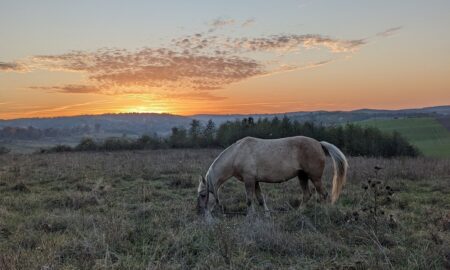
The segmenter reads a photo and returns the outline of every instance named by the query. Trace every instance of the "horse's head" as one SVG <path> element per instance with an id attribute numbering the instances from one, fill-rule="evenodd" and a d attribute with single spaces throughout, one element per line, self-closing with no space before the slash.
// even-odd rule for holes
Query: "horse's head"
<path id="1" fill-rule="evenodd" d="M 197 189 L 198 194 L 197 203 L 197 210 L 199 214 L 203 215 L 206 213 L 208 204 L 209 196 L 209 194 L 208 185 L 206 180 L 202 175 L 199 182 L 198 191 Z"/>

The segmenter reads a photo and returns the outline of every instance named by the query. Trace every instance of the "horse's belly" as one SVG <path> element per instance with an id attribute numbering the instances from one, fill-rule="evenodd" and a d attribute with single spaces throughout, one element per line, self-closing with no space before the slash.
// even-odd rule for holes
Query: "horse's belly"
<path id="1" fill-rule="evenodd" d="M 295 167 L 291 166 L 287 167 L 281 166 L 282 167 L 263 168 L 259 168 L 257 175 L 257 180 L 263 182 L 283 182 L 293 178 L 297 176 L 298 172 L 299 169 Z"/>

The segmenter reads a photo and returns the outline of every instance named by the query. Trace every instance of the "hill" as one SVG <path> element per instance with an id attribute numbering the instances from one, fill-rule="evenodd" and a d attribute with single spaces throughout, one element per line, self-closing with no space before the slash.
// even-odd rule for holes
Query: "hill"
<path id="1" fill-rule="evenodd" d="M 332 124 L 359 121 L 375 118 L 390 119 L 402 117 L 423 117 L 450 116 L 450 105 L 415 109 L 393 110 L 383 110 L 365 109 L 350 111 L 335 111 L 289 112 L 274 114 L 232 114 L 226 115 L 200 114 L 188 116 L 175 115 L 171 114 L 145 113 L 128 113 L 93 115 L 85 115 L 64 117 L 42 118 L 27 118 L 7 120 L 0 120 L 0 128 L 5 127 L 21 127 L 26 128 L 30 126 L 40 129 L 53 128 L 70 128 L 82 126 L 88 126 L 94 128 L 96 124 L 103 132 L 112 133 L 122 133 L 140 135 L 144 133 L 154 133 L 163 134 L 168 133 L 173 126 L 183 126 L 187 127 L 192 119 L 196 119 L 205 122 L 211 119 L 217 124 L 232 120 L 252 117 L 256 119 L 261 118 L 283 117 L 285 115 L 294 120 L 302 122 L 309 121 L 325 124 Z"/>
<path id="2" fill-rule="evenodd" d="M 88 115 L 65 117 L 43 118 L 30 118 L 6 120 L 0 120 L 0 130 L 6 128 L 7 136 L 0 136 L 0 144 L 12 149 L 17 152 L 29 152 L 44 147 L 60 144 L 72 145 L 78 143 L 82 137 L 90 137 L 96 139 L 102 139 L 108 137 L 118 137 L 122 136 L 135 137 L 145 134 L 155 134 L 163 137 L 169 135 L 173 126 L 188 128 L 193 119 L 199 119 L 204 125 L 210 118 L 218 125 L 230 120 L 252 117 L 256 120 L 260 118 L 268 118 L 288 116 L 292 120 L 303 122 L 308 121 L 325 125 L 333 125 L 373 119 L 390 119 L 412 117 L 448 117 L 450 113 L 450 105 L 424 108 L 399 110 L 383 110 L 365 109 L 350 111 L 334 111 L 290 112 L 275 114 L 242 114 L 220 115 L 203 114 L 188 116 L 184 116 L 168 114 L 146 113 L 130 113 L 95 115 Z M 30 134 L 34 135 L 41 134 L 35 138 L 28 138 Z"/>
<path id="3" fill-rule="evenodd" d="M 374 126 L 386 132 L 390 132 L 397 131 L 405 137 L 423 153 L 427 156 L 444 157 L 450 157 L 450 133 L 441 123 L 450 117 L 441 118 L 437 119 L 429 117 L 421 117 L 419 118 L 389 119 L 380 120 L 378 119 L 373 119 L 360 122 L 362 124 L 366 126 Z"/>

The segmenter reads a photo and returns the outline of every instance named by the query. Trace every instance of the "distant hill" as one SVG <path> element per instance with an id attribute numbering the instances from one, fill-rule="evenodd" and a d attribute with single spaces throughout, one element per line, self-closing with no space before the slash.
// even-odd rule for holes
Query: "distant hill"
<path id="1" fill-rule="evenodd" d="M 443 157 L 450 158 L 450 132 L 442 124 L 442 122 L 450 120 L 450 114 L 449 116 L 438 118 L 440 121 L 435 118 L 428 117 L 393 119 L 387 119 L 383 120 L 377 119 L 372 119 L 360 122 L 360 125 L 376 127 L 383 131 L 388 132 L 398 131 L 401 134 L 412 144 L 416 146 L 424 155 L 428 156 Z"/>
<path id="2" fill-rule="evenodd" d="M 94 129 L 96 125 L 101 132 L 114 133 L 123 133 L 131 135 L 139 135 L 145 133 L 167 134 L 173 126 L 181 126 L 188 127 L 192 119 L 197 119 L 205 122 L 212 119 L 217 125 L 230 120 L 241 119 L 247 117 L 252 117 L 256 119 L 266 117 L 270 118 L 287 116 L 293 120 L 302 121 L 311 121 L 327 125 L 366 120 L 375 118 L 388 119 L 410 117 L 439 117 L 450 116 L 450 106 L 443 106 L 414 109 L 392 110 L 385 110 L 363 109 L 351 111 L 324 111 L 302 112 L 290 112 L 274 114 L 243 114 L 217 115 L 201 114 L 189 116 L 183 116 L 168 114 L 146 113 L 127 113 L 95 115 L 88 115 L 65 117 L 43 118 L 28 118 L 8 120 L 0 120 L 0 128 L 5 127 L 32 127 L 40 129 L 53 128 L 71 128 L 81 126 L 88 126 Z"/>
<path id="3" fill-rule="evenodd" d="M 84 126 L 88 126 L 95 130 L 105 133 L 112 133 L 134 135 L 140 135 L 144 133 L 152 133 L 163 134 L 169 132 L 172 127 L 177 126 L 187 126 L 191 119 L 186 117 L 168 114 L 144 113 L 126 113 L 122 114 L 85 115 L 80 116 L 45 118 L 29 118 L 9 120 L 0 120 L 0 128 L 5 127 L 23 127 L 21 128 L 33 127 L 39 129 L 46 129 L 51 128 L 60 129 Z"/>
<path id="4" fill-rule="evenodd" d="M 390 119 L 410 117 L 441 117 L 450 116 L 450 105 L 445 106 L 440 106 L 408 109 L 396 110 L 358 109 L 360 110 L 346 111 L 319 111 L 305 112 L 301 111 L 297 112 L 290 112 L 275 114 L 258 114 L 244 115 L 240 114 L 224 115 L 203 115 L 205 114 L 191 116 L 190 118 L 194 118 L 199 120 L 206 121 L 210 119 L 217 123 L 225 122 L 229 120 L 240 119 L 251 116 L 255 118 L 254 119 L 267 117 L 271 118 L 276 116 L 279 117 L 287 116 L 291 119 L 303 122 L 310 121 L 326 125 L 360 121 L 376 118 L 385 119 Z"/>
<path id="5" fill-rule="evenodd" d="M 10 146 L 20 151 L 58 144 L 74 144 L 84 137 L 90 137 L 99 139 L 114 136 L 124 136 L 135 137 L 144 134 L 155 134 L 159 136 L 166 136 L 170 134 L 172 126 L 188 128 L 192 119 L 197 119 L 204 123 L 211 119 L 219 126 L 223 122 L 252 117 L 256 120 L 260 118 L 268 118 L 288 116 L 292 120 L 296 120 L 300 122 L 310 121 L 325 125 L 333 125 L 375 119 L 392 119 L 418 117 L 429 117 L 439 119 L 445 119 L 450 116 L 450 106 L 433 107 L 398 110 L 385 110 L 363 109 L 351 111 L 324 111 L 302 112 L 290 112 L 275 114 L 245 114 L 215 115 L 203 114 L 188 116 L 184 116 L 168 114 L 146 113 L 129 113 L 94 115 L 88 115 L 65 117 L 41 118 L 30 118 L 7 120 L 0 120 L 0 145 Z M 6 128 L 7 136 L 2 137 L 1 131 Z M 442 120 L 445 124 L 448 120 Z M 33 137 L 29 138 L 30 133 Z"/>

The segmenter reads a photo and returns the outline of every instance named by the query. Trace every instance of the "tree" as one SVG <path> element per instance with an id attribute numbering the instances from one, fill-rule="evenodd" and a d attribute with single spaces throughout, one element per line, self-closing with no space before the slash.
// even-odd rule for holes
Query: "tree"
<path id="1" fill-rule="evenodd" d="M 179 148 L 186 147 L 188 141 L 186 129 L 182 128 L 174 127 L 173 126 L 171 135 L 169 138 L 169 146 L 175 148 Z"/>
<path id="2" fill-rule="evenodd" d="M 282 120 L 281 119 L 281 124 L 280 135 L 283 137 L 291 136 L 292 134 L 292 127 L 290 119 L 285 115 L 284 116 Z"/>
<path id="3" fill-rule="evenodd" d="M 216 130 L 215 123 L 210 119 L 207 123 L 203 131 L 204 143 L 203 147 L 204 146 L 209 147 L 214 146 L 215 142 L 214 141 L 214 137 Z"/>
<path id="4" fill-rule="evenodd" d="M 199 120 L 193 119 L 190 125 L 189 134 L 190 140 L 193 147 L 198 147 L 200 146 L 201 134 L 201 124 Z"/>

